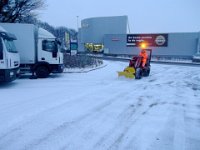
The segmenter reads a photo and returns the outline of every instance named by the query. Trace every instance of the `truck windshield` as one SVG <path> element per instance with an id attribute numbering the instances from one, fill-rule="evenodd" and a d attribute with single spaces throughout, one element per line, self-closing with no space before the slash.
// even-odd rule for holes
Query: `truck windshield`
<path id="1" fill-rule="evenodd" d="M 17 53 L 17 51 L 14 43 L 13 40 L 4 39 L 4 42 L 8 52 L 15 53 Z"/>
<path id="2" fill-rule="evenodd" d="M 57 44 L 56 41 L 47 40 L 43 40 L 42 43 L 42 49 L 45 51 L 53 52 L 57 52 L 58 50 Z"/>

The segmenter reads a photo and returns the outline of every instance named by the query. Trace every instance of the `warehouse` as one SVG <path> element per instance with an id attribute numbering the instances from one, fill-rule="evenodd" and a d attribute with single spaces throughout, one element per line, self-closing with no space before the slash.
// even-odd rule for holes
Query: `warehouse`
<path id="1" fill-rule="evenodd" d="M 127 33 L 128 25 L 128 16 L 116 16 L 114 17 L 103 17 L 91 18 L 85 19 L 81 21 L 81 27 L 79 30 L 79 52 L 85 52 L 89 51 L 98 52 L 102 52 L 109 55 L 135 55 L 139 53 L 141 43 L 145 43 L 149 48 L 153 49 L 153 57 L 175 58 L 188 59 L 193 59 L 195 55 L 197 59 L 200 53 L 200 32 L 176 33 L 147 33 L 135 34 Z"/>
<path id="2" fill-rule="evenodd" d="M 79 30 L 78 37 L 79 47 L 79 51 L 83 52 L 86 51 L 94 51 L 98 52 L 103 50 L 104 46 L 104 36 L 107 34 L 124 34 L 124 36 L 127 32 L 127 20 L 128 20 L 127 16 L 119 16 L 115 17 L 105 17 L 91 18 L 85 19 L 81 21 L 81 27 Z"/>

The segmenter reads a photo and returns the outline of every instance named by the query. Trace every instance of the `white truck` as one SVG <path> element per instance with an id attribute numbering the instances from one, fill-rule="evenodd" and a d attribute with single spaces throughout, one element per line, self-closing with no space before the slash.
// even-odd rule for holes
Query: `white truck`
<path id="1" fill-rule="evenodd" d="M 9 82 L 15 80 L 19 74 L 19 70 L 20 60 L 19 54 L 17 51 L 13 41 L 17 39 L 16 38 L 13 34 L 8 33 L 5 29 L 0 26 L 0 82 Z"/>
<path id="2" fill-rule="evenodd" d="M 63 54 L 61 51 L 61 43 L 57 40 L 55 36 L 49 32 L 32 24 L 9 23 L 0 23 L 1 27 L 2 26 L 8 31 L 14 34 L 18 38 L 15 42 L 16 47 L 19 52 L 20 56 L 20 72 L 23 73 L 31 72 L 32 74 L 31 78 L 32 77 L 46 78 L 50 73 L 62 73 L 64 68 L 63 61 Z"/>

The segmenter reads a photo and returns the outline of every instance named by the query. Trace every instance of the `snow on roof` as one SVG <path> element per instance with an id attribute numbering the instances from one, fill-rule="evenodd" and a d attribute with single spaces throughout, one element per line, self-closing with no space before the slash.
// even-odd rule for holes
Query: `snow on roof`
<path id="1" fill-rule="evenodd" d="M 39 28 L 39 33 L 38 31 L 39 35 L 38 33 L 39 38 L 51 38 L 55 39 L 56 38 L 53 34 L 42 28 Z"/>
<path id="2" fill-rule="evenodd" d="M 6 30 L 2 27 L 0 25 L 0 32 L 6 32 Z"/>

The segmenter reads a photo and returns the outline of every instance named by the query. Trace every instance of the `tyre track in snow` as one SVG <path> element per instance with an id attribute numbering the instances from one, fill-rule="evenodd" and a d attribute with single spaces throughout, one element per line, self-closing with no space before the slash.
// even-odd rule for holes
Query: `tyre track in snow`
<path id="1" fill-rule="evenodd" d="M 0 141 L 3 142 L 3 139 L 8 138 L 9 141 L 9 136 L 14 134 L 16 132 L 21 131 L 24 126 L 30 125 L 38 120 L 38 116 L 42 116 L 40 115 L 43 114 L 50 113 L 52 110 L 55 111 L 59 110 L 59 107 L 63 107 L 65 104 L 67 108 L 67 106 L 70 103 L 77 105 L 77 102 L 80 102 L 80 98 L 84 99 L 84 96 L 86 99 L 89 93 L 85 93 L 87 94 L 82 95 L 75 100 L 76 101 L 72 100 L 68 102 L 64 103 L 63 103 L 57 106 L 50 108 L 47 109 L 34 115 L 27 120 L 29 121 L 25 120 L 25 122 L 19 123 L 18 127 L 15 126 L 15 128 L 11 129 L 9 132 L 5 133 L 0 137 Z M 89 115 L 96 110 L 96 111 L 100 111 L 104 107 L 108 105 L 111 101 L 107 102 L 103 103 L 105 104 L 100 104 L 103 106 L 98 106 L 93 109 L 92 112 L 90 112 L 84 115 L 82 115 L 73 121 L 68 121 L 61 125 L 59 126 L 64 127 L 66 125 L 75 123 L 80 120 L 83 120 L 89 116 L 87 115 Z M 120 93 L 120 94 L 113 98 L 114 99 L 118 97 L 122 94 L 124 93 Z M 54 132 L 57 130 L 55 129 L 51 130 Z M 0 144 L 0 148 L 2 147 L 2 144 L 1 144 Z M 94 92 L 95 90 L 92 92 L 90 92 L 90 94 Z M 55 127 L 59 129 L 61 128 L 59 127 Z M 3 144 L 4 145 L 7 145 L 7 141 L 6 144 Z M 102 89 L 103 91 L 106 89 Z M 10 137 L 11 139 L 13 138 L 11 137 Z M 14 142 L 14 140 L 11 141 Z M 109 89 L 109 86 L 108 87 Z"/>
<path id="2" fill-rule="evenodd" d="M 102 113 L 102 111 L 111 105 L 117 100 L 119 100 L 116 98 L 126 93 L 120 93 L 110 98 L 105 100 L 106 101 L 97 106 L 93 108 L 92 109 L 92 110 L 83 115 L 79 116 L 79 117 L 74 119 L 74 120 L 69 122 L 69 121 L 64 122 L 60 124 L 41 137 L 42 138 L 33 141 L 29 144 L 28 145 L 25 149 L 33 149 L 37 148 L 41 144 L 49 140 L 50 139 L 55 138 L 57 134 L 58 135 L 62 134 L 66 130 L 70 130 L 70 128 L 74 128 L 71 126 L 76 126 L 85 120 L 91 120 L 91 118 L 93 118 L 95 119 L 98 115 Z"/>
<path id="3" fill-rule="evenodd" d="M 70 103 L 74 103 L 74 100 L 73 98 L 68 98 L 71 100 L 67 101 L 62 101 L 61 103 L 54 105 L 56 104 L 51 105 L 48 107 L 42 108 L 41 110 L 34 113 L 30 114 L 26 120 L 24 122 L 24 118 L 20 120 L 15 124 L 13 124 L 10 128 L 14 127 L 16 128 L 12 129 L 14 131 L 21 127 L 20 126 L 31 123 L 32 121 L 33 123 L 33 118 L 37 118 L 41 113 L 46 113 L 44 112 L 48 111 L 52 109 L 55 109 L 64 105 L 68 105 Z M 35 97 L 28 100 L 20 101 L 20 104 L 8 106 L 4 109 L 7 110 L 11 107 L 13 109 L 18 108 L 19 105 L 23 107 L 21 108 L 24 108 L 23 105 L 25 106 L 28 105 L 28 106 L 33 104 L 31 103 L 40 102 L 46 97 L 47 97 L 47 94 L 44 95 Z M 57 92 L 49 94 L 48 96 L 49 96 L 53 99 L 62 99 L 68 97 L 65 95 L 61 95 L 62 91 L 61 92 Z M 80 101 L 79 98 L 82 98 L 87 97 L 88 93 L 89 94 L 93 92 L 89 92 L 87 93 L 79 95 L 81 96 L 76 97 L 77 99 L 75 102 L 79 102 Z M 2 137 L 1 135 L 0 137 L 0 142 L 3 136 L 9 135 L 9 131 L 7 134 L 5 132 Z M 34 105 L 38 105 L 37 103 Z M 19 126 L 19 127 L 15 127 L 18 126 Z M 38 100 L 35 100 L 36 99 Z M 35 101 L 32 101 L 33 100 Z"/>
<path id="4" fill-rule="evenodd" d="M 181 132 L 177 132 L 176 129 L 186 130 L 194 128 L 199 129 L 191 123 L 186 124 L 191 128 L 184 129 L 185 126 L 179 126 L 190 120 L 195 123 L 195 125 L 200 126 L 196 116 L 192 116 L 195 114 L 199 114 L 199 103 L 195 101 L 189 106 L 190 102 L 186 103 L 188 96 L 184 100 L 179 102 L 175 99 L 180 99 L 181 94 L 177 92 L 185 92 L 175 88 L 178 86 L 186 86 L 186 83 L 191 83 L 187 79 L 184 84 L 182 81 L 172 78 L 174 76 L 168 73 L 170 80 L 162 80 L 163 72 L 170 73 L 171 69 L 168 67 L 163 67 L 159 73 L 154 73 L 158 71 L 153 71 L 149 78 L 143 78 L 141 81 L 149 83 L 148 87 L 146 84 L 139 85 L 143 82 L 139 81 L 123 80 L 113 84 L 103 85 L 101 92 L 110 92 L 111 96 L 100 99 L 101 95 L 91 97 L 94 99 L 88 99 L 88 93 L 93 94 L 94 90 L 75 98 L 70 99 L 69 102 L 64 103 L 60 103 L 53 107 L 49 107 L 31 116 L 24 121 L 20 121 L 17 125 L 18 127 L 8 133 L 6 129 L 7 135 L 0 140 L 0 149 L 21 149 L 35 150 L 40 149 L 68 149 L 72 150 L 79 149 L 85 150 L 112 149 L 110 150 L 124 149 L 145 150 L 172 149 L 177 148 L 182 150 L 184 147 L 188 149 L 193 148 L 198 148 L 198 140 L 194 140 L 191 138 L 186 138 L 186 136 L 191 137 L 195 136 L 190 133 L 185 135 Z M 150 120 L 149 118 L 156 109 L 165 109 L 167 112 L 162 114 L 168 116 L 168 118 L 163 119 L 157 132 L 153 133 L 150 137 L 152 141 L 148 142 L 142 146 L 141 140 L 146 134 L 143 128 L 144 127 L 145 119 Z M 169 93 L 173 96 L 167 95 L 164 99 L 163 97 L 159 98 L 150 94 L 144 97 L 142 93 L 154 89 L 157 85 L 162 91 L 170 88 L 175 91 Z M 103 120 L 107 123 L 106 119 L 110 113 L 114 113 L 113 125 L 109 127 L 104 127 L 103 133 L 98 133 L 96 138 L 96 132 L 95 128 L 101 123 L 104 124 Z M 91 104 L 92 106 L 86 110 L 77 114 L 71 110 L 75 110 L 81 106 L 86 106 Z M 196 91 L 193 85 L 185 90 L 191 89 L 190 92 L 194 92 L 198 98 L 198 88 Z M 134 94 L 130 92 L 130 89 L 134 91 L 142 91 L 133 96 Z M 125 88 L 128 92 L 120 92 L 120 88 Z M 175 144 L 182 144 L 185 140 L 185 145 L 177 147 Z M 181 112 L 172 118 L 170 118 L 175 112 Z M 93 102 L 104 99 L 101 101 L 94 106 Z M 177 76 L 181 75 L 178 71 L 174 72 Z M 118 107 L 119 111 L 114 111 L 112 109 Z M 67 113 L 72 113 L 73 117 L 69 117 Z M 67 109 L 68 106 L 75 108 L 70 110 Z M 55 116 L 60 117 L 52 121 Z M 35 132 L 41 132 L 39 135 L 33 133 Z M 130 81 L 129 85 L 124 84 L 128 81 Z M 101 82 L 95 82 L 95 84 L 101 84 Z M 92 144 L 88 143 L 92 139 Z M 48 114 L 54 114 L 52 117 Z M 64 97 L 61 95 L 60 99 Z M 120 104 L 124 106 L 119 107 Z M 175 83 L 174 80 L 178 80 Z M 104 80 L 102 83 L 106 83 Z M 131 97 L 134 100 L 130 100 Z M 194 107 L 196 108 L 194 113 Z M 190 110 L 188 112 L 186 108 Z M 117 86 L 121 83 L 119 87 Z M 167 109 L 172 107 L 172 109 Z M 88 139 L 83 139 L 87 137 Z"/>
<path id="5" fill-rule="evenodd" d="M 108 148 L 109 149 L 118 149 L 120 147 L 121 143 L 124 139 L 127 133 L 132 127 L 131 128 L 132 124 L 133 122 L 134 124 L 134 120 L 132 123 L 131 121 L 129 125 L 128 123 L 124 128 L 124 125 L 121 133 L 120 135 L 119 133 L 119 137 L 118 135 L 116 139 Z M 128 108 L 124 109 L 129 111 L 124 111 L 129 113 L 125 113 L 125 116 L 129 118 L 130 119 L 134 114 L 135 116 L 135 111 L 132 110 Z M 144 112 L 144 114 L 149 113 L 147 112 L 151 109 L 147 107 L 148 108 L 144 111 L 143 111 L 142 115 Z M 156 103 L 152 103 L 154 104 L 150 104 L 149 107 L 153 107 L 156 106 Z M 135 122 L 142 118 L 142 116 L 137 116 L 139 117 L 135 119 Z M 110 139 L 108 137 L 110 136 L 105 136 L 106 141 Z M 114 128 L 114 130 L 112 131 L 115 131 L 119 129 L 120 128 Z M 174 82 L 166 82 L 166 84 L 170 84 Z M 101 143 L 100 141 L 101 145 L 106 142 L 101 141 Z M 101 146 L 97 146 L 96 148 L 100 147 L 101 150 L 102 147 Z M 112 132 L 111 131 L 109 135 L 111 135 L 111 133 L 114 133 Z M 123 122 L 123 120 L 120 120 L 120 122 Z M 92 120 L 94 120 L 93 118 Z"/>
<path id="6" fill-rule="evenodd" d="M 67 101 L 61 101 L 61 103 L 56 103 L 56 106 L 55 103 L 49 107 L 42 108 L 41 110 L 35 113 L 31 113 L 25 121 L 24 122 L 24 117 L 22 120 L 18 120 L 18 122 L 14 124 L 10 127 L 9 127 L 11 131 L 6 133 L 1 133 L 0 140 L 0 142 L 2 138 L 5 137 L 11 133 L 9 132 L 12 132 L 21 128 L 21 126 L 28 124 L 30 124 L 35 121 L 34 120 L 33 118 L 37 118 L 39 115 L 44 113 L 50 110 L 57 109 L 59 109 L 59 107 L 63 107 L 65 105 L 72 105 L 70 104 L 81 102 L 80 99 L 87 100 L 86 98 L 91 94 L 95 92 L 97 90 L 93 89 L 89 91 L 86 92 L 88 93 L 81 94 L 77 96 L 74 98 L 69 98 L 69 100 Z M 22 106 L 31 105 L 31 106 L 33 105 L 31 104 L 36 102 L 35 106 L 39 102 L 40 102 L 47 97 L 46 93 L 45 95 L 35 97 L 28 100 L 20 101 L 20 104 L 14 105 L 11 105 L 12 109 L 17 108 L 17 106 Z M 50 93 L 49 96 L 53 99 L 62 99 L 68 97 L 67 95 L 62 95 L 62 94 L 64 90 L 59 92 L 58 91 L 54 93 Z M 5 110 L 9 109 L 9 107 L 8 106 Z M 109 88 L 109 85 L 107 85 L 104 87 L 108 86 Z M 102 89 L 103 91 L 105 90 L 103 89 Z M 14 108 L 12 107 L 14 106 Z M 24 108 L 23 106 L 22 108 Z M 35 99 L 37 100 L 34 100 Z M 33 100 L 35 101 L 32 101 Z M 22 102 L 24 103 L 21 103 Z"/>
<path id="7" fill-rule="evenodd" d="M 17 123 L 15 122 L 11 125 L 12 126 L 8 128 L 10 128 L 9 131 L 3 131 L 3 133 L 1 133 L 0 140 L 1 141 L 3 140 L 1 139 L 8 137 L 12 133 L 18 131 L 19 131 L 23 128 L 21 127 L 27 124 L 30 124 L 35 121 L 34 120 L 33 118 L 35 118 L 41 114 L 45 112 L 50 110 L 51 109 L 56 109 L 60 107 L 58 106 L 63 106 L 63 104 L 67 104 L 69 102 L 64 103 L 62 103 L 56 106 L 50 107 L 48 107 L 44 109 L 41 110 L 43 111 L 38 111 L 37 113 L 29 115 L 28 118 L 26 118 L 25 122 L 24 120 L 25 118 L 20 119 L 22 120 L 17 120 Z M 48 96 L 51 96 L 51 98 L 57 99 L 58 97 L 61 98 L 59 95 L 63 92 L 56 92 L 57 96 L 54 95 L 56 94 L 48 94 Z M 91 95 L 89 94 L 94 92 L 87 92 L 87 93 L 81 96 L 78 97 L 76 101 L 78 102 L 80 98 L 84 98 L 84 95 L 85 95 L 86 98 L 88 94 L 89 95 Z M 21 101 L 23 102 L 22 105 L 25 105 L 32 104 L 31 98 L 29 101 Z M 38 96 L 37 101 L 39 101 L 46 97 L 47 95 L 44 95 L 39 97 Z M 17 105 L 11 105 L 12 106 L 10 106 L 4 109 L 6 110 L 10 107 L 17 107 Z M 18 104 L 18 106 L 21 106 L 21 104 L 22 103 Z M 93 83 L 91 83 L 95 85 L 93 80 Z M 95 91 L 95 90 L 96 89 L 92 90 Z M 13 139 L 12 141 L 14 141 Z M 17 125 L 17 128 L 16 126 Z"/>
<path id="8" fill-rule="evenodd" d="M 183 107 L 181 104 L 165 103 L 159 103 L 161 104 L 156 104 L 166 110 L 165 117 L 165 118 L 163 121 L 163 123 L 159 123 L 155 129 L 153 137 L 152 134 L 146 136 L 146 137 L 137 131 L 136 130 L 135 136 L 130 139 L 124 149 L 129 150 L 133 150 L 131 149 L 138 150 L 142 149 L 149 150 L 160 150 L 160 149 L 164 150 L 168 150 L 177 149 L 177 148 L 178 147 L 174 148 L 173 141 L 177 144 L 178 143 L 183 145 L 183 143 L 177 141 L 179 137 L 179 141 L 183 141 L 181 139 L 185 137 L 183 134 L 181 138 L 179 135 L 181 134 L 177 134 L 174 130 L 178 129 L 178 126 L 179 125 L 182 123 L 184 124 L 184 122 L 182 119 L 184 117 L 180 115 L 178 116 L 181 118 L 175 117 L 174 117 L 175 112 L 170 108 L 174 107 L 173 108 L 178 106 L 181 110 Z M 151 140 L 150 142 L 146 143 L 141 143 L 140 140 L 144 138 L 150 138 Z M 180 124 L 175 123 L 176 119 Z M 166 132 L 162 134 L 159 133 L 162 131 Z M 138 128 L 142 129 L 144 126 L 144 125 Z M 156 143 L 160 143 L 156 146 L 154 144 Z M 163 143 L 159 142 L 161 141 L 165 141 Z M 180 128 L 181 130 L 182 126 L 179 126 Z M 176 129 L 172 129 L 172 127 L 175 128 L 177 128 Z M 161 105 L 165 105 L 164 107 Z M 152 123 L 154 122 L 152 119 Z M 155 107 L 156 105 L 152 106 Z M 180 120 L 182 121 L 180 122 L 179 122 Z M 176 136 L 175 135 L 172 134 L 176 134 Z M 175 138 L 175 136 L 176 137 L 176 141 Z"/>
<path id="9" fill-rule="evenodd" d="M 128 132 L 128 128 L 130 128 L 130 123 L 128 127 L 125 124 L 125 127 L 121 126 L 122 124 L 120 123 L 126 121 L 130 119 L 138 113 L 139 114 L 138 119 L 147 113 L 150 109 L 151 108 L 156 104 L 151 102 L 150 101 L 149 106 L 147 103 L 147 108 L 144 108 L 141 110 L 138 109 L 142 104 L 139 100 L 138 103 L 131 104 L 129 105 L 125 108 L 123 110 L 119 115 L 119 116 L 123 116 L 121 120 L 118 121 L 118 124 L 119 128 L 124 128 L 121 135 L 118 136 L 120 137 L 115 140 L 118 141 L 123 138 L 125 134 L 122 133 L 124 132 Z M 116 129 L 117 131 L 118 129 L 117 127 L 113 127 L 112 130 L 111 130 L 104 135 L 100 140 L 97 140 L 95 146 L 93 145 L 94 146 L 90 149 L 98 149 L 99 146 L 104 145 L 104 142 L 102 141 L 107 141 L 110 135 L 114 133 L 115 133 Z M 134 82 L 136 90 L 138 86 L 141 83 L 137 82 Z M 125 96 L 128 98 L 133 98 L 132 94 L 125 93 L 129 96 Z M 140 86 L 140 89 L 143 89 L 147 86 Z M 129 91 L 132 85 L 129 87 L 127 87 L 127 91 Z M 67 149 L 70 148 L 66 146 L 66 147 L 62 149 Z M 147 96 L 147 98 L 150 98 L 152 96 Z M 134 108 L 136 105 L 137 107 L 137 109 Z M 95 119 L 94 117 L 93 121 Z M 105 149 L 105 148 L 106 147 L 102 148 Z M 116 144 L 111 144 L 114 145 Z M 114 146 L 109 146 L 112 147 Z M 141 99 L 140 97 L 139 99 Z M 116 141 L 115 143 L 117 143 Z"/>
<path id="10" fill-rule="evenodd" d="M 190 104 L 182 104 L 174 103 L 174 107 L 171 107 L 171 112 L 165 125 L 159 132 L 156 139 L 154 141 L 149 147 L 148 150 L 161 150 L 159 149 L 166 150 L 172 149 L 179 150 L 187 150 L 185 149 L 192 150 L 196 150 L 199 148 L 200 144 L 200 142 L 189 138 L 191 135 L 190 136 L 190 131 L 187 129 L 195 128 L 191 126 L 193 123 L 190 123 L 195 120 L 188 120 L 187 114 L 190 109 L 188 106 Z M 199 135 L 199 131 L 197 128 L 196 133 L 197 134 Z M 187 102 L 187 99 L 183 101 Z"/>
<path id="11" fill-rule="evenodd" d="M 193 88 L 195 84 L 191 84 L 194 80 L 190 78 L 186 78 L 186 83 L 190 83 L 189 86 L 182 81 L 178 80 L 173 84 L 173 82 L 169 82 L 174 85 L 170 86 L 173 87 L 176 92 L 175 96 L 179 99 L 180 99 L 181 97 L 182 101 L 176 101 L 176 99 L 168 104 L 173 105 L 173 110 L 171 110 L 171 114 L 167 120 L 166 124 L 163 128 L 158 134 L 157 137 L 152 144 L 148 149 L 149 150 L 161 150 L 159 149 L 165 150 L 174 149 L 183 150 L 188 149 L 195 150 L 199 148 L 200 146 L 200 141 L 188 138 L 193 136 L 195 136 L 189 133 L 191 132 L 186 130 L 193 128 L 196 128 L 191 126 L 193 123 L 187 119 L 187 115 L 191 110 L 189 109 L 196 110 L 195 106 L 200 102 L 195 101 L 193 106 L 191 106 L 192 100 L 193 102 L 195 98 L 189 97 L 187 93 L 191 93 L 189 92 L 193 90 L 196 92 L 197 91 Z M 197 131 L 198 135 L 200 135 L 200 133 L 199 129 L 195 130 Z M 199 115 L 200 111 L 195 111 L 197 115 L 198 113 Z M 199 122 L 198 124 L 196 120 L 196 125 L 197 123 L 200 128 Z M 130 142 L 131 143 L 133 143 L 135 139 Z M 188 89 L 186 94 L 185 90 Z M 188 88 L 182 88 L 183 86 Z M 191 77 L 190 73 L 188 75 Z M 193 121 L 197 119 L 194 118 Z M 196 139 L 200 139 L 200 137 Z"/>
<path id="12" fill-rule="evenodd" d="M 120 124 L 119 124 L 103 136 L 96 144 L 93 148 L 94 149 L 98 149 L 96 148 L 103 146 L 101 145 L 106 145 L 107 141 L 109 141 L 110 142 L 108 138 L 112 139 L 114 137 L 113 133 L 120 130 L 120 133 L 116 136 L 115 140 L 111 142 L 110 146 L 104 147 L 102 148 L 105 149 L 118 149 L 120 146 L 125 137 L 128 132 L 137 121 L 143 118 L 143 115 L 147 114 L 154 106 L 166 104 L 166 102 L 160 102 L 160 100 L 154 100 L 150 102 L 149 103 L 149 99 L 156 99 L 155 97 L 147 96 L 146 101 L 147 99 L 146 104 L 144 104 L 139 101 L 138 102 L 138 103 L 134 109 L 130 110 L 130 108 L 125 108 L 124 112 L 124 116 L 127 116 L 121 120 L 119 121 L 122 122 L 127 122 L 127 124 L 123 126 Z M 153 78 L 147 79 L 144 78 L 144 80 L 151 82 L 157 80 L 151 79 Z M 138 86 L 140 87 L 139 91 L 141 89 L 145 89 L 148 87 L 142 86 Z M 158 76 L 161 73 L 157 73 Z M 141 107 L 139 106 L 144 105 Z M 137 88 L 137 83 L 136 86 Z M 169 69 L 168 67 L 167 69 Z M 167 82 L 166 84 L 168 84 Z M 135 140 L 135 137 L 134 138 Z"/>
<path id="13" fill-rule="evenodd" d="M 144 115 L 148 114 L 149 111 L 158 103 L 159 103 L 159 100 L 154 101 L 153 103 L 146 100 L 148 99 L 146 98 L 145 97 L 143 101 L 142 98 L 137 98 L 139 99 L 135 107 L 131 106 L 128 107 L 124 109 L 122 113 L 118 116 L 122 119 L 119 119 L 119 123 L 108 132 L 97 142 L 93 148 L 94 149 L 103 149 L 101 148 L 110 150 L 114 149 L 115 150 L 120 149 L 120 147 L 122 144 L 124 140 L 126 140 L 128 132 L 134 127 L 137 122 L 144 118 Z M 140 128 L 141 129 L 137 130 L 137 134 L 139 134 L 140 133 L 142 129 Z M 132 136 L 135 140 L 137 135 L 133 134 Z"/>
<path id="14" fill-rule="evenodd" d="M 127 106 L 123 109 L 122 108 L 119 114 L 117 114 L 117 118 L 120 119 L 117 121 L 117 125 L 115 126 L 104 135 L 103 136 L 102 138 L 96 140 L 96 144 L 91 144 L 91 148 L 87 147 L 87 149 L 105 149 L 105 147 L 103 148 L 101 147 L 101 143 L 102 145 L 104 144 L 104 140 L 109 140 L 109 136 L 114 133 L 115 133 L 116 130 L 118 130 L 119 125 L 121 128 L 126 128 L 126 124 L 125 126 L 121 123 L 124 122 L 125 120 L 125 122 L 133 117 L 139 109 L 137 109 L 137 107 L 141 107 L 141 99 L 139 99 L 135 104 L 135 101 L 133 101 L 132 104 L 131 104 Z M 95 115 L 97 116 L 91 116 L 92 118 L 88 119 L 94 121 L 90 124 L 92 125 L 88 125 L 87 129 L 91 129 L 94 123 L 95 122 L 101 119 L 96 117 L 99 115 Z M 71 142 L 67 142 L 69 143 L 65 145 L 67 146 L 64 146 L 60 149 L 81 149 L 79 148 L 81 147 L 73 148 L 69 146 Z M 115 104 L 110 105 L 110 106 L 105 108 L 107 110 L 102 110 L 108 112 L 110 108 L 110 107 L 114 107 L 112 106 L 117 104 L 116 103 L 119 101 L 115 101 Z M 123 101 L 127 98 L 133 97 L 132 96 L 130 93 L 128 96 L 126 92 L 126 95 L 123 100 Z M 82 135 L 88 132 L 86 132 L 82 132 L 80 135 L 84 136 Z M 105 112 L 100 112 L 103 113 Z M 105 115 L 104 117 L 106 117 Z M 138 117 L 139 119 L 139 116 Z"/>
<path id="15" fill-rule="evenodd" d="M 115 141 L 108 149 L 118 149 L 120 144 L 122 143 L 121 141 L 125 138 L 126 134 L 129 130 L 131 127 L 131 122 L 129 126 L 128 124 L 126 128 L 124 128 L 124 129 Z M 104 137 L 103 136 L 103 140 L 104 142 L 100 141 L 99 144 L 100 142 L 102 146 L 103 145 L 102 142 L 103 144 L 106 140 L 107 140 L 108 136 L 113 135 L 110 133 L 114 133 L 112 131 L 109 133 Z M 174 82 L 172 81 L 168 81 L 166 82 L 165 80 L 166 84 L 168 84 L 170 87 Z M 154 106 L 158 105 L 157 101 L 156 103 L 152 103 L 150 106 L 150 107 L 154 107 Z M 147 109 L 147 110 L 143 112 L 144 114 L 149 113 L 147 112 L 151 109 Z M 159 104 L 164 105 L 168 103 L 166 102 L 163 102 Z M 137 139 L 138 138 L 134 137 L 131 143 Z M 171 104 L 176 105 L 179 103 L 174 102 Z M 184 104 L 179 105 L 182 107 L 183 107 L 186 105 Z M 176 143 L 180 143 L 181 145 L 181 140 L 180 142 L 176 141 L 174 142 Z M 129 148 L 128 147 L 131 149 L 134 147 L 131 148 L 128 146 L 125 148 Z M 181 121 L 179 121 L 183 123 L 185 122 Z M 139 116 L 138 119 L 140 119 Z M 179 133 L 178 136 L 175 137 L 178 137 L 179 135 Z M 184 141 L 183 139 L 182 143 Z M 96 148 L 95 146 L 94 150 Z M 154 79 L 153 81 L 155 81 Z M 137 120 L 136 118 L 135 120 Z M 180 118 L 179 120 L 181 120 Z M 177 138 L 175 138 L 177 139 L 179 138 Z M 177 128 L 178 130 L 178 127 Z"/>
<path id="16" fill-rule="evenodd" d="M 93 119 L 89 119 L 91 120 L 95 120 L 95 118 L 97 118 L 92 116 L 97 116 L 99 116 L 96 114 L 101 114 L 103 109 L 106 109 L 103 107 L 107 107 L 106 108 L 110 105 L 115 102 L 114 98 L 115 99 L 117 100 L 118 97 L 122 95 L 126 95 L 128 93 L 119 93 L 118 95 L 112 98 L 111 99 L 111 100 L 105 102 L 105 104 L 101 104 L 103 105 L 99 107 L 99 106 L 93 109 L 94 110 L 90 112 L 82 116 L 81 116 L 75 120 L 70 122 L 66 122 L 60 125 L 54 129 L 49 132 L 51 133 L 49 133 L 45 136 L 46 137 L 39 140 L 36 141 L 38 142 L 33 142 L 38 144 L 30 144 L 33 145 L 39 145 L 39 143 L 46 142 L 44 141 L 52 137 L 55 137 L 55 134 L 57 134 L 61 133 L 63 129 L 68 127 L 66 126 L 71 126 L 75 124 L 77 124 L 77 122 L 81 122 L 83 119 L 83 121 L 90 117 L 90 118 L 92 117 L 93 117 L 93 118 Z"/>
<path id="17" fill-rule="evenodd" d="M 23 112 L 29 111 L 29 107 L 28 109 L 27 106 L 32 108 L 40 104 L 41 106 L 41 102 L 42 100 L 44 106 L 47 102 L 48 104 L 48 106 L 41 107 L 37 108 L 37 110 L 32 112 L 27 115 L 26 113 L 25 116 L 25 117 L 17 119 L 16 122 L 12 122 L 14 123 L 10 125 L 10 127 L 7 125 L 6 124 L 6 128 L 12 128 L 12 126 L 15 126 L 15 128 L 17 123 L 21 124 L 21 120 L 22 121 L 27 118 L 27 119 L 31 118 L 30 119 L 38 114 L 39 114 L 46 111 L 47 110 L 55 108 L 59 106 L 59 105 L 61 106 L 68 103 L 75 102 L 73 97 L 69 98 L 67 94 L 65 95 L 62 94 L 65 93 L 65 90 L 60 90 L 62 91 L 58 91 L 51 93 L 44 94 L 40 96 L 38 96 L 24 100 L 20 100 L 11 104 L 5 106 L 1 106 L 3 107 L 0 112 L 1 112 L 1 115 L 6 114 L 9 109 L 13 110 L 21 108 L 24 108 L 24 110 L 19 109 L 22 113 Z M 90 89 L 90 91 L 84 91 L 87 93 L 82 93 L 78 96 L 76 96 L 76 102 L 79 102 L 81 98 L 87 98 L 88 95 L 90 95 L 96 91 L 96 89 Z M 57 102 L 53 101 L 53 102 L 48 100 L 47 97 L 50 97 L 50 99 L 70 99 L 66 101 L 65 100 L 60 102 L 60 101 Z M 94 85 L 102 82 L 96 81 L 91 83 Z M 109 87 L 111 83 L 110 84 L 105 85 L 105 89 L 107 86 Z M 103 89 L 99 89 L 101 90 L 98 92 L 104 91 Z M 51 105 L 49 105 L 50 102 Z M 5 132 L 4 129 L 3 132 Z M 1 140 L 1 135 L 0 138 Z M 1 132 L 0 134 L 2 134 Z"/>

